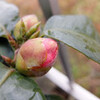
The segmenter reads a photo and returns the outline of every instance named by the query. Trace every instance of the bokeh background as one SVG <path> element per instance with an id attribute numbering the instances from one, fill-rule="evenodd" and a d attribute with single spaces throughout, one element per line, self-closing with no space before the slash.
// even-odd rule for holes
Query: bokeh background
<path id="1" fill-rule="evenodd" d="M 69 47 L 68 48 L 69 56 L 69 60 L 71 65 L 72 73 L 74 80 L 79 84 L 85 88 L 90 91 L 97 96 L 100 97 L 100 65 L 89 59 L 82 54 L 75 50 Z M 72 14 L 70 15 L 77 14 L 82 14 L 88 16 L 92 21 L 94 25 L 100 34 L 100 0 L 58 0 L 60 10 L 61 14 L 66 15 Z M 21 17 L 28 14 L 36 14 L 38 17 L 42 22 L 42 24 L 45 24 L 45 19 L 39 4 L 38 0 L 6 0 L 7 2 L 15 4 L 19 9 L 20 13 L 19 13 Z M 63 69 L 62 69 L 60 64 L 58 60 L 55 65 L 55 67 L 59 70 L 63 72 Z"/>

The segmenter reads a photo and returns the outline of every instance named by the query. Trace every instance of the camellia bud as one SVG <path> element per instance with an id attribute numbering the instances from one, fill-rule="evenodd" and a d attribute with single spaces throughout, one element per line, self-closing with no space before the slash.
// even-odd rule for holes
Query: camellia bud
<path id="1" fill-rule="evenodd" d="M 26 33 L 27 35 L 27 36 L 32 35 L 32 33 L 36 32 L 37 31 L 40 24 L 40 22 L 39 22 L 37 17 L 34 15 L 29 15 L 22 17 L 16 25 L 14 31 L 14 35 L 17 40 L 21 40 L 23 37 L 23 35 L 24 37 Z M 30 32 L 31 32 L 31 33 L 30 34 Z M 29 34 L 30 35 L 28 35 L 28 34 Z"/>
<path id="2" fill-rule="evenodd" d="M 41 76 L 48 72 L 51 67 L 54 63 L 58 53 L 58 47 L 57 42 L 49 38 L 34 38 L 36 39 L 31 39 L 24 43 L 20 48 L 17 55 L 16 62 L 16 69 L 21 73 L 28 76 Z"/>

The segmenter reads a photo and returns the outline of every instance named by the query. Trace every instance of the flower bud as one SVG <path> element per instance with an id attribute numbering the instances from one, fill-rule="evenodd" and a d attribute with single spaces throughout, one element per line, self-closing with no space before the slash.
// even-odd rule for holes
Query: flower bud
<path id="1" fill-rule="evenodd" d="M 23 17 L 22 17 L 16 25 L 14 31 L 14 35 L 16 39 L 16 40 L 20 40 L 23 39 L 23 35 L 24 37 L 27 32 L 28 32 L 29 35 L 31 31 L 31 34 L 35 32 L 37 30 L 38 30 L 39 25 L 40 24 L 37 18 L 35 15 L 28 15 Z M 30 29 L 31 29 L 31 30 L 30 31 Z M 39 24 L 38 24 L 38 23 L 39 23 Z"/>
<path id="2" fill-rule="evenodd" d="M 31 39 L 24 43 L 20 48 L 17 55 L 16 62 L 16 69 L 21 73 L 28 76 L 41 76 L 48 72 L 51 67 L 54 63 L 58 53 L 58 47 L 57 42 L 49 38 L 34 38 L 36 39 Z"/>

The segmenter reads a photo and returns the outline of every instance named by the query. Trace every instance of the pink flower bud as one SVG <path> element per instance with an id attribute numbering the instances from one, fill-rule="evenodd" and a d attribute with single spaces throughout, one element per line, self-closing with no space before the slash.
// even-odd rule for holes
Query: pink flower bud
<path id="1" fill-rule="evenodd" d="M 22 17 L 21 21 L 22 19 L 25 25 L 26 31 L 27 31 L 33 26 L 37 23 L 38 23 L 38 18 L 34 15 L 29 15 Z"/>
<path id="2" fill-rule="evenodd" d="M 37 16 L 33 15 L 28 15 L 23 17 L 18 21 L 18 22 L 15 27 L 14 31 L 14 35 L 17 40 L 21 40 L 26 33 L 31 29 L 32 30 L 31 28 L 34 27 L 32 28 L 36 28 L 35 31 L 40 29 L 38 27 L 40 26 L 36 24 L 40 23 L 39 22 Z M 36 27 L 36 25 L 37 25 L 37 26 Z"/>
<path id="3" fill-rule="evenodd" d="M 41 76 L 48 72 L 50 68 L 51 68 L 54 63 L 58 53 L 58 47 L 57 42 L 49 38 L 34 38 L 36 39 L 31 39 L 24 43 L 19 50 L 17 55 L 16 62 L 16 69 L 21 73 L 28 76 Z"/>

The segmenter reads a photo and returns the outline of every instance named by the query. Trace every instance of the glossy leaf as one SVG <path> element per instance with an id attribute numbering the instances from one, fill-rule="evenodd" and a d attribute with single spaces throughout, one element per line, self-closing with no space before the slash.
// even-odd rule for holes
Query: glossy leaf
<path id="1" fill-rule="evenodd" d="M 2 36 L 6 34 L 5 30 L 2 28 L 5 27 L 6 28 L 8 32 L 12 32 L 15 26 L 15 25 L 19 18 L 18 15 L 19 12 L 17 7 L 12 4 L 7 3 L 4 1 L 0 1 L 0 36 Z"/>
<path id="2" fill-rule="evenodd" d="M 5 38 L 0 38 L 0 55 L 3 55 L 8 57 L 13 58 L 14 53 L 8 42 Z"/>
<path id="3" fill-rule="evenodd" d="M 10 34 L 13 30 L 15 25 L 18 20 L 18 14 L 19 12 L 17 7 L 12 4 L 7 3 L 4 1 L 0 1 L 0 50 L 0 55 L 4 55 L 9 57 L 12 58 L 13 58 L 13 53 L 12 49 L 9 44 L 7 40 L 3 38 L 1 38 L 2 37 L 6 34 L 5 28 Z"/>
<path id="4" fill-rule="evenodd" d="M 44 31 L 45 35 L 58 40 L 68 45 L 84 54 L 88 57 L 99 63 L 100 63 L 100 47 L 99 43 L 100 41 L 100 37 L 99 35 L 93 26 L 92 22 L 85 16 L 79 15 L 80 16 L 76 15 L 78 16 L 74 15 L 76 16 L 55 16 L 51 18 L 48 20 L 44 29 Z"/>
<path id="5" fill-rule="evenodd" d="M 25 77 L 21 75 L 17 72 L 16 71 L 12 73 L 10 77 L 8 77 L 8 79 L 1 85 L 0 86 L 0 100 L 45 100 L 45 98 L 38 86 L 34 81 L 34 80 L 31 79 L 27 77 Z M 11 69 L 6 67 L 2 64 L 0 62 L 0 83 L 1 83 L 3 79 L 6 75 Z"/>

